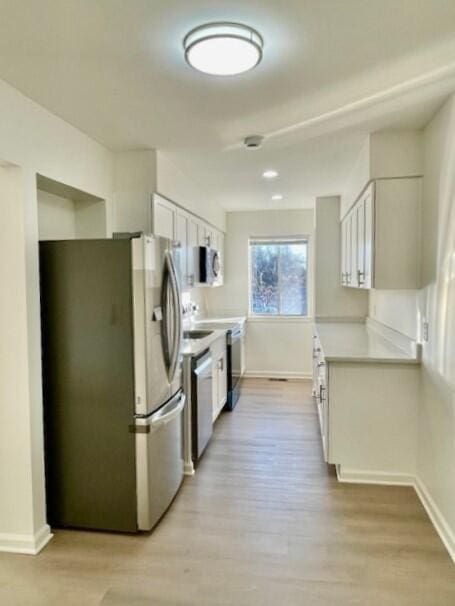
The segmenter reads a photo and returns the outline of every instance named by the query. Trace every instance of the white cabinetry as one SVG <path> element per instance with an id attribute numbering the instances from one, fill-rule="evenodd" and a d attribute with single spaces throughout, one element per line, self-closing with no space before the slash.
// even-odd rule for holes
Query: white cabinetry
<path id="1" fill-rule="evenodd" d="M 176 207 L 165 199 L 156 195 L 153 198 L 153 225 L 152 230 L 154 234 L 174 240 L 175 236 L 174 228 L 175 222 Z"/>
<path id="2" fill-rule="evenodd" d="M 382 360 L 335 359 L 324 356 L 324 342 L 320 340 L 316 331 L 314 335 L 313 360 L 313 393 L 317 406 L 325 462 L 336 465 L 339 479 L 352 482 L 412 483 L 415 473 L 415 447 L 417 431 L 416 420 L 416 407 L 420 382 L 419 364 Z"/>
<path id="3" fill-rule="evenodd" d="M 212 370 L 213 376 L 213 422 L 217 418 L 226 403 L 227 397 L 227 356 L 226 337 L 224 336 L 213 343 L 210 348 L 212 356 L 213 364 Z"/>
<path id="4" fill-rule="evenodd" d="M 419 287 L 420 208 L 421 203 L 421 177 L 411 178 L 381 179 L 369 184 L 357 201 L 341 221 L 341 281 L 343 286 L 367 289 L 415 289 Z"/>
<path id="5" fill-rule="evenodd" d="M 223 284 L 223 264 L 224 234 L 220 231 L 209 225 L 194 215 L 184 210 L 177 205 L 157 194 L 154 194 L 152 204 L 152 233 L 178 242 L 181 248 L 180 259 L 183 288 L 190 288 L 193 284 L 192 256 L 188 254 L 188 247 L 198 246 L 210 246 L 220 251 L 220 257 L 221 269 L 220 276 L 215 285 L 218 286 Z"/>

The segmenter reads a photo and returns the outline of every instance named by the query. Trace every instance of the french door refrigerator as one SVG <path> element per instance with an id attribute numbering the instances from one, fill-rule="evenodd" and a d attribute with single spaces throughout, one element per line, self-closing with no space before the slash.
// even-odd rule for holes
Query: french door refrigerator
<path id="1" fill-rule="evenodd" d="M 48 521 L 53 526 L 132 532 L 151 529 L 165 512 L 178 490 L 183 478 L 182 413 L 185 401 L 182 389 L 181 351 L 182 321 L 180 282 L 177 272 L 179 252 L 168 239 L 142 235 L 109 240 L 46 241 L 40 243 L 40 262 L 46 482 Z"/>

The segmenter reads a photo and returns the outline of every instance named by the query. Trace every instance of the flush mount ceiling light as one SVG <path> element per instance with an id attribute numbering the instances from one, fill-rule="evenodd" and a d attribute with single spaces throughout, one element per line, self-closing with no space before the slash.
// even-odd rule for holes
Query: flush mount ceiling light
<path id="1" fill-rule="evenodd" d="M 272 200 L 275 201 L 279 201 L 283 199 L 283 195 L 279 194 L 276 194 L 272 196 Z"/>
<path id="2" fill-rule="evenodd" d="M 275 170 L 271 169 L 263 172 L 262 176 L 267 179 L 272 179 L 277 177 L 278 176 L 278 172 Z"/>
<path id="3" fill-rule="evenodd" d="M 190 31 L 184 39 L 183 45 L 187 62 L 194 68 L 207 74 L 224 76 L 240 74 L 253 68 L 262 60 L 263 40 L 260 34 L 251 27 L 241 24 L 225 22 L 215 22 L 200 26 Z"/>

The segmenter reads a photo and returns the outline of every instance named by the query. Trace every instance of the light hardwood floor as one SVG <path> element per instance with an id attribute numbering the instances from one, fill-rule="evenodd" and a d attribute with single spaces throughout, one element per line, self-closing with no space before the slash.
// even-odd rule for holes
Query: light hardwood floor
<path id="1" fill-rule="evenodd" d="M 241 401 L 233 414 L 223 413 L 217 422 L 213 438 L 194 478 L 187 478 L 172 507 L 154 532 L 147 536 L 129 536 L 58 530 L 49 546 L 37 557 L 0 554 L 0 606 L 93 606 L 227 606 L 455 606 L 455 568 L 412 489 L 339 484 L 322 460 L 316 414 L 309 383 L 245 380 Z"/>

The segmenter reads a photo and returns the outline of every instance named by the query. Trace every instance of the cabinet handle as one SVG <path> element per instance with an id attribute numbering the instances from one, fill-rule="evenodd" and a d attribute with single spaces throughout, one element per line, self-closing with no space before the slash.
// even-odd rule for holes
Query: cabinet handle
<path id="1" fill-rule="evenodd" d="M 364 277 L 365 279 L 365 273 L 360 270 L 357 271 L 358 277 L 358 283 L 360 286 L 365 284 Z"/>
<path id="2" fill-rule="evenodd" d="M 321 367 L 325 366 L 325 362 L 320 362 L 317 364 L 318 368 Z"/>

